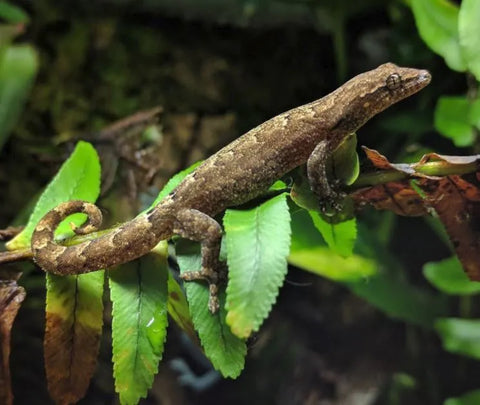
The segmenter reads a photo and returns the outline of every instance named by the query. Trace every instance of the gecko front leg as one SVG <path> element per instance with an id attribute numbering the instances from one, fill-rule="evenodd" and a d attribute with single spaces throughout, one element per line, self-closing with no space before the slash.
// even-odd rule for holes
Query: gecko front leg
<path id="1" fill-rule="evenodd" d="M 311 189 L 317 198 L 321 211 L 327 214 L 331 213 L 332 210 L 338 212 L 343 208 L 341 202 L 344 196 L 344 194 L 336 190 L 338 186 L 338 180 L 333 180 L 333 187 L 330 178 L 333 177 L 329 172 L 328 165 L 334 163 L 331 159 L 331 153 L 329 149 L 328 141 L 324 140 L 319 142 L 309 157 L 307 163 L 307 175 L 310 186 Z"/>
<path id="2" fill-rule="evenodd" d="M 200 242 L 201 246 L 202 266 L 200 271 L 190 271 L 182 274 L 181 278 L 186 281 L 204 280 L 208 282 L 209 286 L 209 299 L 208 308 L 212 314 L 216 313 L 219 309 L 218 290 L 220 282 L 226 278 L 225 273 L 225 265 L 219 260 L 222 232 L 222 228 L 213 218 L 202 212 L 195 209 L 182 209 L 176 215 L 173 233 L 183 237 L 195 241 Z"/>

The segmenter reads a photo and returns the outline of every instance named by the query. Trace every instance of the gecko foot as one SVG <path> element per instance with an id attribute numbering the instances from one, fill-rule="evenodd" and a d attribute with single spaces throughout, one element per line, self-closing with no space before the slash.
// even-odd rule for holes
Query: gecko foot
<path id="1" fill-rule="evenodd" d="M 203 280 L 207 282 L 209 286 L 209 297 L 208 308 L 211 313 L 214 314 L 218 312 L 220 305 L 218 297 L 219 286 L 226 278 L 226 270 L 224 265 L 220 265 L 219 271 L 209 268 L 204 268 L 200 271 L 190 271 L 183 273 L 180 277 L 185 281 L 194 281 Z"/>
<path id="2" fill-rule="evenodd" d="M 320 209 L 321 213 L 327 216 L 332 216 L 337 214 L 342 211 L 343 211 L 344 207 L 344 202 L 346 194 L 342 192 L 336 192 L 332 191 L 329 195 L 325 196 L 319 201 Z"/>

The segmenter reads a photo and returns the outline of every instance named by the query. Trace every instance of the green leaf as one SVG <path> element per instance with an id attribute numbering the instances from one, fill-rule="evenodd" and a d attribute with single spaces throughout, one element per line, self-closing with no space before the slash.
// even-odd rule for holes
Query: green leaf
<path id="1" fill-rule="evenodd" d="M 250 210 L 227 210 L 224 217 L 224 224 L 226 235 L 227 257 L 229 272 L 229 280 L 227 288 L 227 322 L 235 335 L 244 338 L 249 337 L 252 332 L 258 330 L 272 308 L 287 272 L 287 258 L 290 246 L 290 216 L 285 194 L 281 194 Z"/>
<path id="2" fill-rule="evenodd" d="M 356 219 L 354 218 L 336 223 L 330 223 L 324 220 L 318 212 L 312 211 L 308 211 L 311 217 L 316 228 L 317 228 L 332 251 L 340 256 L 347 257 L 352 255 L 357 234 Z"/>
<path id="3" fill-rule="evenodd" d="M 352 283 L 348 283 L 348 287 L 356 294 L 385 313 L 391 318 L 403 320 L 414 324 L 428 328 L 432 328 L 434 320 L 439 316 L 446 313 L 446 309 L 445 302 L 439 297 L 422 290 L 409 283 L 399 275 L 384 272 L 365 280 Z"/>
<path id="4" fill-rule="evenodd" d="M 34 78 L 38 68 L 38 60 L 37 55 L 33 48 L 29 46 L 9 46 L 4 52 L 0 52 L 0 150 L 16 123 L 22 111 L 25 100 L 30 90 Z"/>
<path id="5" fill-rule="evenodd" d="M 473 125 L 478 129 L 480 130 L 480 98 L 476 98 L 478 99 L 474 100 L 471 106 L 469 113 L 469 122 Z"/>
<path id="6" fill-rule="evenodd" d="M 70 200 L 82 200 L 90 202 L 95 202 L 99 194 L 100 188 L 100 165 L 97 153 L 93 147 L 87 142 L 80 141 L 77 145 L 71 156 L 65 161 L 56 175 L 47 186 L 38 201 L 34 209 L 24 230 L 7 244 L 7 249 L 12 250 L 19 249 L 28 247 L 34 229 L 39 220 L 49 211 L 61 203 Z M 79 227 L 86 219 L 86 214 L 75 214 L 65 219 L 56 230 L 56 236 L 62 235 L 64 237 L 73 235 L 70 225 L 70 221 Z"/>
<path id="7" fill-rule="evenodd" d="M 473 73 L 477 80 L 480 81 L 480 23 L 480 2 L 477 0 L 462 0 L 459 16 L 458 28 L 459 30 L 459 38 L 462 51 L 468 70 Z"/>
<path id="8" fill-rule="evenodd" d="M 189 309 L 186 297 L 180 286 L 169 271 L 168 278 L 168 301 L 167 305 L 169 314 L 176 324 L 194 341 L 197 339 L 192 320 L 190 316 Z"/>
<path id="9" fill-rule="evenodd" d="M 114 367 L 115 389 L 119 394 L 121 404 L 137 404 L 140 399 L 146 396 L 148 390 L 152 385 L 154 376 L 158 370 L 158 364 L 162 357 L 168 320 L 167 315 L 167 280 L 168 276 L 167 259 L 167 244 L 164 240 L 156 249 L 157 254 L 151 253 L 133 262 L 125 264 L 109 273 L 109 284 L 113 306 L 112 317 L 113 359 Z M 159 255 L 159 249 L 163 254 Z"/>
<path id="10" fill-rule="evenodd" d="M 354 254 L 346 258 L 339 255 L 327 248 L 319 246 L 318 247 L 301 250 L 292 250 L 288 259 L 289 263 L 302 269 L 335 281 L 348 282 L 359 280 L 375 275 L 378 272 L 376 263 L 372 260 Z"/>
<path id="11" fill-rule="evenodd" d="M 28 23 L 29 19 L 28 15 L 21 9 L 18 7 L 13 5 L 8 2 L 4 1 L 0 1 L 0 19 L 3 19 L 10 23 L 14 24 L 23 23 Z"/>
<path id="12" fill-rule="evenodd" d="M 167 183 L 160 192 L 157 197 L 151 205 L 144 211 L 147 211 L 157 205 L 164 198 L 179 185 L 184 178 L 195 170 L 203 162 L 200 161 L 195 163 L 186 169 L 174 175 Z"/>
<path id="13" fill-rule="evenodd" d="M 391 317 L 426 327 L 432 327 L 435 318 L 446 313 L 446 305 L 441 296 L 437 296 L 416 287 L 406 281 L 403 277 L 404 273 L 402 269 L 398 267 L 396 260 L 390 260 L 383 245 L 378 242 L 376 233 L 371 232 L 365 227 L 359 227 L 359 237 L 354 250 L 362 255 L 354 255 L 345 259 L 328 250 L 320 235 L 315 229 L 307 212 L 303 210 L 297 210 L 292 215 L 292 244 L 289 262 L 307 270 L 344 283 L 354 293 Z M 379 266 L 384 270 L 378 273 Z"/>
<path id="14" fill-rule="evenodd" d="M 355 133 L 352 133 L 344 138 L 340 145 L 335 150 L 332 155 L 333 165 L 333 170 L 335 174 L 334 178 L 341 180 L 344 185 L 351 185 L 358 177 L 360 168 L 358 155 L 356 151 L 357 143 L 357 137 Z"/>
<path id="15" fill-rule="evenodd" d="M 462 72 L 466 70 L 466 66 L 459 43 L 458 24 L 458 18 L 459 10 L 457 6 L 449 1 L 445 0 L 411 0 L 411 6 L 419 33 L 424 42 L 435 52 L 443 57 L 446 63 L 451 69 Z"/>
<path id="16" fill-rule="evenodd" d="M 296 210 L 292 215 L 292 243 L 288 260 L 292 264 L 298 267 L 330 279 L 336 281 L 354 281 L 377 274 L 377 264 L 372 260 L 355 254 L 346 258 L 341 256 L 325 246 L 323 239 L 313 225 L 312 219 L 305 210 Z"/>
<path id="17" fill-rule="evenodd" d="M 103 320 L 103 295 L 104 271 L 99 271 L 86 274 L 73 276 L 58 276 L 51 274 L 47 274 L 46 314 L 46 330 L 44 340 L 45 365 L 49 392 L 56 403 L 75 403 L 84 396 L 95 369 L 100 342 Z"/>
<path id="18" fill-rule="evenodd" d="M 185 287 L 191 315 L 195 328 L 197 331 L 206 356 L 210 359 L 214 368 L 219 371 L 225 377 L 235 378 L 239 376 L 244 367 L 245 357 L 247 351 L 245 341 L 234 335 L 226 323 L 225 294 L 222 289 L 219 294 L 220 306 L 219 310 L 214 316 L 209 312 L 208 307 L 209 292 L 207 286 L 200 282 L 186 282 Z M 188 271 L 197 270 L 201 269 L 201 259 L 199 245 L 190 241 L 181 239 L 176 242 L 176 254 L 181 273 Z"/>
<path id="19" fill-rule="evenodd" d="M 471 295 L 480 293 L 480 282 L 470 281 L 457 257 L 455 256 L 439 262 L 429 263 L 425 264 L 423 270 L 424 275 L 428 280 L 432 284 L 438 289 L 446 294 L 465 295 Z"/>
<path id="20" fill-rule="evenodd" d="M 478 405 L 480 402 L 480 390 L 476 390 L 468 392 L 460 397 L 454 398 L 450 398 L 445 401 L 443 405 Z"/>
<path id="21" fill-rule="evenodd" d="M 441 133 L 452 140 L 456 146 L 462 147 L 469 146 L 473 143 L 475 136 L 472 125 L 472 119 L 470 111 L 472 103 L 464 97 L 449 97 L 443 96 L 439 98 L 436 106 L 434 119 L 435 123 L 435 128 Z"/>
<path id="22" fill-rule="evenodd" d="M 441 336 L 444 349 L 450 352 L 464 355 L 478 359 L 480 359 L 480 320 L 475 320 L 455 318 L 443 318 L 436 321 L 435 328 L 440 335 Z"/>

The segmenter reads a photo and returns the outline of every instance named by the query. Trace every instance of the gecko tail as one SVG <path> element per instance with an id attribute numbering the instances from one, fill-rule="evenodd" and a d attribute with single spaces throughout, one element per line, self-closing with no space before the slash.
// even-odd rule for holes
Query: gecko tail
<path id="1" fill-rule="evenodd" d="M 54 241 L 54 233 L 59 224 L 68 216 L 75 213 L 87 213 L 88 219 L 84 225 L 74 229 L 77 234 L 85 234 L 98 230 L 102 222 L 102 215 L 99 208 L 92 204 L 82 201 L 71 201 L 61 204 L 47 213 L 39 222 L 32 235 L 31 244 L 34 260 L 44 271 L 60 275 L 80 274 L 111 267 L 137 258 L 147 253 L 161 240 L 170 235 L 168 229 L 155 232 L 147 215 L 142 214 L 114 229 L 94 239 L 85 241 L 76 245 L 64 246 Z"/>
<path id="2" fill-rule="evenodd" d="M 85 213 L 88 217 L 86 222 L 82 225 L 78 227 L 72 227 L 74 232 L 79 235 L 84 235 L 96 231 L 100 228 L 103 219 L 101 211 L 96 205 L 83 201 L 68 201 L 61 204 L 48 212 L 38 223 L 32 235 L 31 242 L 31 248 L 34 255 L 34 259 L 40 267 L 46 271 L 58 274 L 72 274 L 64 271 L 56 265 L 58 258 L 66 252 L 70 248 L 74 248 L 78 250 L 77 246 L 68 247 L 55 243 L 54 236 L 55 231 L 62 221 L 70 215 L 77 213 Z"/>

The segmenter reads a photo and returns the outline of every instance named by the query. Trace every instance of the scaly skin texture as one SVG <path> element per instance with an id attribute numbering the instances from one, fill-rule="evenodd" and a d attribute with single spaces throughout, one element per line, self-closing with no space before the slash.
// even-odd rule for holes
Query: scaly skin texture
<path id="1" fill-rule="evenodd" d="M 227 208 L 244 203 L 260 195 L 278 179 L 296 167 L 307 163 L 307 174 L 312 189 L 320 200 L 334 202 L 337 195 L 327 182 L 325 161 L 346 136 L 354 132 L 375 115 L 395 103 L 415 93 L 427 85 L 431 78 L 427 71 L 401 67 L 388 63 L 355 77 L 327 96 L 306 105 L 295 108 L 271 119 L 251 130 L 212 156 L 182 181 L 176 189 L 154 208 L 106 234 L 96 239 L 68 247 L 57 244 L 53 239 L 55 229 L 66 216 L 76 212 L 85 212 L 89 217 L 87 224 L 77 229 L 76 233 L 89 233 L 101 224 L 101 213 L 94 205 L 79 201 L 63 203 L 48 213 L 38 224 L 32 237 L 32 249 L 35 260 L 45 271 L 62 275 L 83 273 L 109 267 L 135 259 L 147 253 L 161 240 L 169 238 L 175 234 L 202 243 L 202 271 L 188 273 L 182 277 L 187 280 L 206 279 L 210 285 L 210 309 L 213 313 L 219 308 L 216 296 L 220 264 L 218 259 L 222 230 L 213 217 Z"/>

